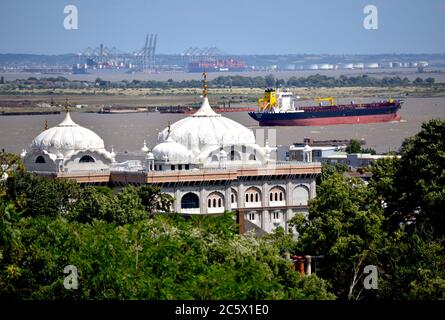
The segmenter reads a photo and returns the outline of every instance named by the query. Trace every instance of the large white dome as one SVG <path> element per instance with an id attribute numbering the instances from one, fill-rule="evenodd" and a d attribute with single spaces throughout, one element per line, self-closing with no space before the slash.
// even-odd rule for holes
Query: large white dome
<path id="1" fill-rule="evenodd" d="M 250 145 L 256 143 L 254 134 L 251 130 L 232 120 L 215 113 L 210 106 L 207 96 L 205 97 L 202 105 L 196 113 L 189 117 L 183 119 L 171 125 L 171 131 L 170 135 L 173 140 L 192 150 L 201 149 L 202 147 L 214 145 Z M 168 136 L 168 129 L 165 129 L 159 133 L 159 141 L 165 141 Z"/>
<path id="2" fill-rule="evenodd" d="M 73 122 L 68 111 L 64 120 L 56 126 L 48 129 L 39 134 L 32 142 L 31 147 L 32 150 L 44 150 L 49 153 L 56 154 L 69 152 L 73 151 L 88 150 L 92 151 L 105 149 L 103 140 L 94 132 L 86 128 L 80 126 Z"/>

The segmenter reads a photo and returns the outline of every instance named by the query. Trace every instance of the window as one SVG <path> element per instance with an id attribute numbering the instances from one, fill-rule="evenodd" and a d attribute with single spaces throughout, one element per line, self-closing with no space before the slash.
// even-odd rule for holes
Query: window
<path id="1" fill-rule="evenodd" d="M 46 163 L 45 159 L 41 156 L 38 156 L 35 161 L 35 163 Z"/>
<path id="2" fill-rule="evenodd" d="M 273 193 L 270 193 L 270 201 L 273 201 Z"/>
<path id="3" fill-rule="evenodd" d="M 178 165 L 178 170 L 182 170 L 182 165 Z"/>
<path id="4" fill-rule="evenodd" d="M 162 165 L 159 165 L 159 170 L 162 171 Z"/>
<path id="5" fill-rule="evenodd" d="M 249 196 L 250 195 L 246 194 L 246 202 L 249 202 Z"/>
<path id="6" fill-rule="evenodd" d="M 234 194 L 231 194 L 231 203 L 232 203 L 236 202 L 233 200 L 235 199 Z"/>
<path id="7" fill-rule="evenodd" d="M 175 171 L 173 170 L 175 170 L 175 166 L 173 165 L 171 165 L 171 170 Z"/>
<path id="8" fill-rule="evenodd" d="M 214 197 L 213 202 L 213 207 L 216 207 L 216 200 Z"/>
<path id="9" fill-rule="evenodd" d="M 248 220 L 253 221 L 255 220 L 255 213 L 249 213 L 248 216 Z"/>
<path id="10" fill-rule="evenodd" d="M 256 193 L 255 198 L 255 202 L 259 202 L 259 195 L 260 194 Z"/>
<path id="11" fill-rule="evenodd" d="M 222 201 L 220 197 L 218 200 L 218 207 L 222 207 Z"/>
<path id="12" fill-rule="evenodd" d="M 275 192 L 275 201 L 278 201 L 278 194 L 279 193 Z"/>
<path id="13" fill-rule="evenodd" d="M 250 202 L 254 202 L 254 197 L 253 193 L 251 194 L 250 195 Z"/>
<path id="14" fill-rule="evenodd" d="M 211 205 L 211 199 L 208 199 L 208 206 L 210 209 Z"/>
<path id="15" fill-rule="evenodd" d="M 92 156 L 87 155 L 83 156 L 82 156 L 79 161 L 81 163 L 91 163 L 96 161 L 91 157 Z"/>
<path id="16" fill-rule="evenodd" d="M 273 212 L 273 213 L 272 216 L 273 214 L 273 219 L 279 219 L 279 212 L 275 212 L 277 211 Z"/>
<path id="17" fill-rule="evenodd" d="M 284 193 L 280 192 L 280 196 L 278 197 L 280 197 L 280 201 L 283 201 L 283 194 Z"/>
<path id="18" fill-rule="evenodd" d="M 189 164 L 186 164 L 185 166 L 185 170 L 189 170 Z"/>
<path id="19" fill-rule="evenodd" d="M 184 209 L 193 208 L 199 208 L 199 198 L 196 194 L 192 193 L 189 192 L 182 197 L 181 202 L 181 208 L 186 208 Z"/>

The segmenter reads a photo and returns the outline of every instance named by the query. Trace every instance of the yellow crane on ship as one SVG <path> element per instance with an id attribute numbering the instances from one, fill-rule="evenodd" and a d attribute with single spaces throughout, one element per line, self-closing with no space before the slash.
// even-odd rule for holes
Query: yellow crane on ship
<path id="1" fill-rule="evenodd" d="M 330 106 L 334 106 L 335 105 L 335 101 L 333 97 L 326 97 L 322 98 L 316 98 L 315 101 L 321 103 L 323 101 L 328 101 L 330 102 Z"/>
<path id="2" fill-rule="evenodd" d="M 277 99 L 276 90 L 271 88 L 267 89 L 266 88 L 263 98 L 258 99 L 258 111 L 265 110 L 276 107 L 277 105 Z"/>

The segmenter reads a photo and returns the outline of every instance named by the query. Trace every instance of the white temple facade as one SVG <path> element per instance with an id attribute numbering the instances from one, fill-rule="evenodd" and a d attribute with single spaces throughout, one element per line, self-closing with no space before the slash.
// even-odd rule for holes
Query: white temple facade
<path id="1" fill-rule="evenodd" d="M 321 171 L 321 164 L 311 161 L 310 157 L 305 157 L 305 162 L 277 162 L 274 155 L 276 150 L 269 146 L 267 142 L 263 146 L 257 143 L 253 131 L 240 124 L 213 111 L 205 91 L 202 105 L 197 112 L 168 126 L 158 134 L 158 144 L 149 149 L 144 140 L 142 151 L 145 160 L 130 160 L 119 163 L 115 161 L 115 154 L 106 150 L 102 139 L 92 131 L 82 127 L 73 122 L 68 111 L 64 121 L 58 125 L 44 131 L 34 139 L 28 150 L 21 154 L 27 170 L 42 174 L 52 173 L 54 177 L 64 177 L 75 179 L 80 183 L 105 183 L 113 187 L 120 187 L 129 184 L 147 184 L 159 186 L 163 192 L 171 195 L 175 198 L 172 210 L 186 214 L 220 214 L 226 211 L 236 211 L 244 230 L 255 229 L 269 233 L 279 225 L 289 231 L 288 221 L 298 212 L 306 212 L 308 201 L 316 195 L 315 179 Z"/>

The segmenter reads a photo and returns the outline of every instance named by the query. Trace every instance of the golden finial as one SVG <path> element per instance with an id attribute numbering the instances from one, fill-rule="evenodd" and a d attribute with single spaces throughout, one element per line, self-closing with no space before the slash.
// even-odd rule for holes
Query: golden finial
<path id="1" fill-rule="evenodd" d="M 203 72 L 203 96 L 206 97 L 207 97 L 207 73 L 205 72 Z"/>
<path id="2" fill-rule="evenodd" d="M 44 130 L 47 130 L 48 128 L 48 123 L 47 119 L 45 119 Z"/>
<path id="3" fill-rule="evenodd" d="M 68 98 L 66 98 L 64 106 L 65 113 L 68 113 L 69 111 L 70 104 Z"/>

